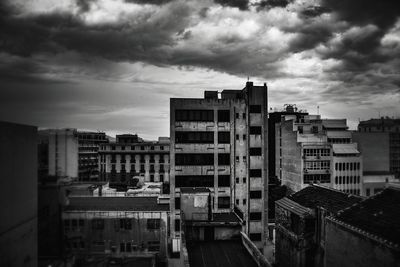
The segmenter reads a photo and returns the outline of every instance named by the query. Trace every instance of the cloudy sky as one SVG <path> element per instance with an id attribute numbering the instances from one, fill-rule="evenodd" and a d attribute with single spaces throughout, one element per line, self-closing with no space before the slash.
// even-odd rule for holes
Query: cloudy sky
<path id="1" fill-rule="evenodd" d="M 248 76 L 256 85 L 267 82 L 269 89 L 269 106 L 278 109 L 284 104 L 293 103 L 313 114 L 318 110 L 326 118 L 347 118 L 352 129 L 362 119 L 380 116 L 400 116 L 400 11 L 396 0 L 310 0 L 306 1 L 274 0 L 251 1 L 243 0 L 11 0 L 0 3 L 0 120 L 37 125 L 41 127 L 72 127 L 82 129 L 106 131 L 110 134 L 132 132 L 148 139 L 169 135 L 169 97 L 201 97 L 204 89 L 243 89 Z"/>

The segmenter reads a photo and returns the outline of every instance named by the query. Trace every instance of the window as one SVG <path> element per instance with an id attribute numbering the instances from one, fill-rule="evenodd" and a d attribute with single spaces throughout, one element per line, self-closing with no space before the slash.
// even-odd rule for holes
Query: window
<path id="1" fill-rule="evenodd" d="M 92 229 L 95 230 L 103 230 L 104 228 L 104 220 L 102 219 L 93 219 L 92 222 Z"/>
<path id="2" fill-rule="evenodd" d="M 298 126 L 298 132 L 301 134 L 303 134 L 303 126 Z"/>
<path id="3" fill-rule="evenodd" d="M 249 155 L 252 156 L 261 156 L 262 154 L 262 149 L 257 147 L 251 147 L 249 150 Z"/>
<path id="4" fill-rule="evenodd" d="M 261 221 L 262 219 L 262 213 L 260 212 L 250 212 L 250 220 L 257 221 Z"/>
<path id="5" fill-rule="evenodd" d="M 246 156 L 243 156 L 243 162 L 246 162 Z"/>
<path id="6" fill-rule="evenodd" d="M 229 187 L 230 185 L 230 175 L 219 175 L 218 178 L 218 186 L 221 187 Z"/>
<path id="7" fill-rule="evenodd" d="M 261 177 L 262 175 L 262 170 L 260 169 L 250 169 L 249 175 L 251 176 L 249 177 Z"/>
<path id="8" fill-rule="evenodd" d="M 242 200 L 244 206 L 245 205 L 246 205 L 247 200 L 245 199 Z"/>
<path id="9" fill-rule="evenodd" d="M 246 139 L 246 134 L 244 134 L 243 137 L 243 141 L 247 140 Z"/>
<path id="10" fill-rule="evenodd" d="M 241 200 L 237 199 L 235 201 L 236 205 L 239 205 L 240 201 Z"/>
<path id="11" fill-rule="evenodd" d="M 236 177 L 236 182 L 238 185 L 239 181 L 239 177 Z"/>
<path id="12" fill-rule="evenodd" d="M 249 110 L 250 113 L 261 113 L 261 105 L 250 105 Z"/>
<path id="13" fill-rule="evenodd" d="M 249 127 L 250 133 L 251 134 L 257 134 L 257 135 L 261 134 L 262 130 L 261 126 L 251 126 L 253 127 Z"/>
<path id="14" fill-rule="evenodd" d="M 160 146 L 160 150 L 164 150 L 164 146 Z"/>
<path id="15" fill-rule="evenodd" d="M 194 165 L 214 165 L 214 154 L 176 154 L 175 157 L 175 164 L 179 166 L 179 165 L 183 166 Z"/>
<path id="16" fill-rule="evenodd" d="M 218 197 L 218 208 L 224 209 L 225 208 L 230 208 L 230 197 Z"/>
<path id="17" fill-rule="evenodd" d="M 250 236 L 250 240 L 255 241 L 261 241 L 262 237 L 261 233 L 250 233 L 249 238 Z"/>
<path id="18" fill-rule="evenodd" d="M 218 110 L 218 122 L 230 122 L 230 114 L 229 110 Z"/>
<path id="19" fill-rule="evenodd" d="M 246 182 L 246 177 L 243 177 L 243 183 L 246 184 L 247 180 Z"/>
<path id="20" fill-rule="evenodd" d="M 120 229 L 129 230 L 133 229 L 132 228 L 132 226 L 131 219 L 125 218 L 124 219 L 120 219 Z"/>
<path id="21" fill-rule="evenodd" d="M 125 252 L 125 243 L 120 243 L 120 252 Z"/>
<path id="22" fill-rule="evenodd" d="M 243 113 L 243 119 L 246 119 L 246 113 Z"/>
<path id="23" fill-rule="evenodd" d="M 214 176 L 212 175 L 195 175 L 191 176 L 189 175 L 187 176 L 176 176 L 175 179 L 175 186 L 176 188 L 185 187 L 214 187 Z"/>
<path id="24" fill-rule="evenodd" d="M 262 197 L 262 191 L 260 190 L 256 190 L 258 191 L 250 191 L 250 198 L 253 199 L 261 199 Z"/>
<path id="25" fill-rule="evenodd" d="M 235 134 L 237 135 L 235 137 L 238 142 L 239 140 L 239 136 L 240 138 L 239 134 Z"/>
<path id="26" fill-rule="evenodd" d="M 370 196 L 370 189 L 368 187 L 366 190 L 366 196 Z"/>
<path id="27" fill-rule="evenodd" d="M 175 219 L 175 231 L 180 231 L 180 220 L 179 219 Z"/>
<path id="28" fill-rule="evenodd" d="M 237 163 L 238 161 L 239 163 L 239 156 L 237 156 L 235 158 Z"/>
<path id="29" fill-rule="evenodd" d="M 230 155 L 229 153 L 226 153 L 222 154 L 218 154 L 218 165 L 230 165 Z"/>
<path id="30" fill-rule="evenodd" d="M 176 197 L 175 200 L 175 209 L 180 209 L 180 197 Z"/>
<path id="31" fill-rule="evenodd" d="M 304 182 L 305 184 L 312 183 L 319 183 L 317 182 L 324 183 L 330 183 L 330 174 L 305 174 L 304 177 Z"/>
<path id="32" fill-rule="evenodd" d="M 147 229 L 150 230 L 156 230 L 160 229 L 160 219 L 147 219 Z"/>
<path id="33" fill-rule="evenodd" d="M 214 133 L 212 132 L 203 131 L 200 131 L 196 132 L 176 132 L 175 135 L 175 141 L 177 144 L 192 143 L 204 143 L 213 144 L 214 142 Z"/>
<path id="34" fill-rule="evenodd" d="M 206 121 L 210 122 L 214 121 L 214 111 L 212 110 L 175 110 L 175 121 L 179 122 L 180 121 Z"/>
<path id="35" fill-rule="evenodd" d="M 229 144 L 230 142 L 230 132 L 218 132 L 218 143 L 223 144 Z"/>

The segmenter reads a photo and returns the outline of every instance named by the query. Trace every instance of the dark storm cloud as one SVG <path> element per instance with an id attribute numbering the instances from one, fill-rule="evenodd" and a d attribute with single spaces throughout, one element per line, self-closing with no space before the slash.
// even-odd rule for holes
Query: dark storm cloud
<path id="1" fill-rule="evenodd" d="M 331 9 L 321 6 L 309 6 L 300 11 L 300 15 L 306 18 L 312 18 L 317 17 L 323 14 L 332 12 L 331 11 Z"/>
<path id="2" fill-rule="evenodd" d="M 240 9 L 241 10 L 246 10 L 248 9 L 249 1 L 247 0 L 214 0 L 214 2 L 223 6 L 235 7 Z"/>
<path id="3" fill-rule="evenodd" d="M 268 9 L 276 7 L 285 7 L 292 2 L 294 1 L 292 0 L 264 0 L 255 4 L 255 5 L 259 11 L 264 9 Z"/>

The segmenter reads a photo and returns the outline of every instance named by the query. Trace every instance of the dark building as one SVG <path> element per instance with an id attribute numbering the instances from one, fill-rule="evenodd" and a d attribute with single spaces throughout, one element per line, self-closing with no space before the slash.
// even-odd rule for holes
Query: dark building
<path id="1" fill-rule="evenodd" d="M 108 140 L 104 132 L 93 132 L 77 131 L 78 145 L 78 151 L 79 155 L 78 160 L 79 181 L 98 181 L 100 176 L 99 171 L 99 155 L 98 153 L 100 145 L 103 144 L 108 143 Z"/>
<path id="2" fill-rule="evenodd" d="M 275 258 L 276 264 L 281 267 L 292 266 L 300 267 L 323 266 L 326 246 L 325 228 L 327 217 L 337 214 L 341 210 L 361 201 L 360 197 L 351 195 L 329 188 L 315 185 L 311 185 L 291 195 L 280 200 L 276 201 L 276 227 Z"/>
<path id="3" fill-rule="evenodd" d="M 384 118 L 383 117 L 379 119 L 372 119 L 365 121 L 361 121 L 358 126 L 358 132 L 353 133 L 353 138 L 359 145 L 359 149 L 365 158 L 364 171 L 367 172 L 371 171 L 374 172 L 379 171 L 394 174 L 395 178 L 400 178 L 400 119 Z"/>
<path id="4" fill-rule="evenodd" d="M 289 115 L 294 115 L 298 121 L 301 116 L 308 115 L 307 111 L 300 110 L 293 104 L 285 104 L 283 110 L 270 112 L 268 115 L 268 161 L 269 183 L 272 184 L 278 184 L 281 182 L 277 180 L 276 169 L 276 147 L 275 124 L 281 122 L 282 116 Z"/>
<path id="5" fill-rule="evenodd" d="M 38 266 L 37 251 L 37 223 L 38 219 L 37 196 L 37 157 L 38 153 L 37 148 L 37 127 L 4 122 L 0 122 L 0 160 L 2 169 L 2 173 L 0 179 L 0 186 L 3 190 L 0 195 L 1 207 L 0 234 L 0 266 Z"/>
<path id="6" fill-rule="evenodd" d="M 379 193 L 361 202 L 341 211 L 335 216 L 328 217 L 326 220 L 325 233 L 325 262 L 324 266 L 329 267 L 339 266 L 344 267 L 361 266 L 365 267 L 386 266 L 400 266 L 400 187 L 390 186 Z"/>

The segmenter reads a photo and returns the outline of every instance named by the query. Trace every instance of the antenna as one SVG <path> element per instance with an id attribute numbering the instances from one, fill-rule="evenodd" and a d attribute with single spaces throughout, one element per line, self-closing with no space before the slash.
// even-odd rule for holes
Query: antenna
<path id="1" fill-rule="evenodd" d="M 319 104 L 317 107 L 317 115 L 319 115 Z"/>

